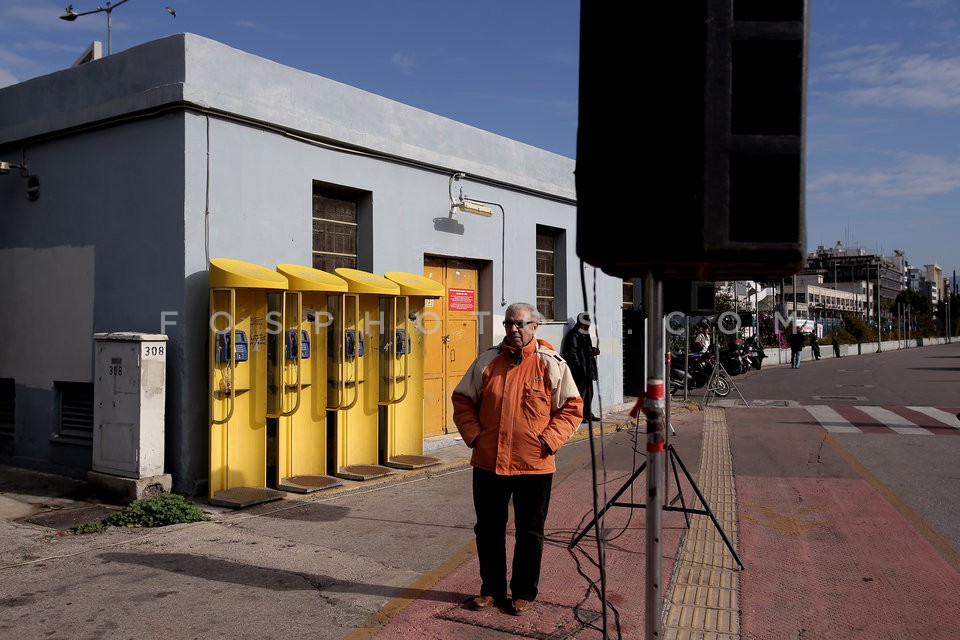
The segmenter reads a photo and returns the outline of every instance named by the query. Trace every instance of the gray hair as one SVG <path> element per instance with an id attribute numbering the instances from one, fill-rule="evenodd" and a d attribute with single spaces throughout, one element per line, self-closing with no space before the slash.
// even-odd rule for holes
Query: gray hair
<path id="1" fill-rule="evenodd" d="M 543 323 L 544 319 L 543 315 L 538 310 L 535 305 L 524 302 L 515 302 L 508 306 L 505 311 L 505 316 L 509 315 L 513 312 L 524 310 L 529 311 L 531 318 L 539 324 Z"/>

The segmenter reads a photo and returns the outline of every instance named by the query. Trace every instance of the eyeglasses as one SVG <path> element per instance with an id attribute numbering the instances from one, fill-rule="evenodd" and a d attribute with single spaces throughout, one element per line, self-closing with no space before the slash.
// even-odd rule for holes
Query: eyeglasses
<path id="1" fill-rule="evenodd" d="M 508 329 L 512 326 L 513 327 L 518 329 L 522 329 L 529 325 L 536 324 L 536 321 L 504 321 L 503 326 Z"/>

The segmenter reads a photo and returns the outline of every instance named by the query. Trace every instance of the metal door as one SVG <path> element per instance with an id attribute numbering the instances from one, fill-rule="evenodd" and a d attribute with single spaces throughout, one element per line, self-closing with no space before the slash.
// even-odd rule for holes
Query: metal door
<path id="1" fill-rule="evenodd" d="M 425 258 L 423 275 L 443 285 L 446 291 L 446 297 L 429 301 L 434 304 L 425 308 L 423 318 L 425 337 L 424 391 L 424 436 L 433 436 L 456 432 L 450 395 L 477 356 L 479 320 L 477 304 L 478 265 L 467 261 L 435 258 Z"/>

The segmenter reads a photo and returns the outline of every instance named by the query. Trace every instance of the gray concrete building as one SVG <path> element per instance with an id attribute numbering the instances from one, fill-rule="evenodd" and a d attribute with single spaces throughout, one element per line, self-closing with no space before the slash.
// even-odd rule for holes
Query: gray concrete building
<path id="1" fill-rule="evenodd" d="M 596 292 L 595 324 L 601 349 L 599 393 L 606 407 L 622 403 L 621 281 L 581 265 L 576 254 L 576 198 L 572 160 L 318 76 L 277 64 L 196 35 L 182 34 L 153 41 L 110 56 L 0 89 L 0 159 L 13 167 L 0 181 L 0 328 L 0 461 L 80 477 L 91 468 L 94 333 L 133 332 L 167 335 L 164 461 L 176 492 L 203 494 L 209 473 L 208 381 L 209 265 L 213 258 L 231 258 L 270 268 L 287 262 L 325 270 L 346 266 L 373 273 L 434 273 L 476 319 L 463 340 L 476 352 L 500 341 L 504 308 L 511 301 L 536 302 L 549 318 L 538 334 L 559 349 L 561 337 L 583 306 L 581 272 L 585 273 L 585 291 Z M 432 436 L 453 430 L 451 419 L 440 406 L 427 409 Z M 456 371 L 443 371 L 439 394 L 449 394 Z M 461 325 L 462 315 L 441 315 L 441 323 Z"/>

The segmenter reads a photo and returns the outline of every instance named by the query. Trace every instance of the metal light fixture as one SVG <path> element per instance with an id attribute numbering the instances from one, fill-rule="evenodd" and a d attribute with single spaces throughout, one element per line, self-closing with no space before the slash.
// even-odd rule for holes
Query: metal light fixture
<path id="1" fill-rule="evenodd" d="M 27 179 L 27 188 L 26 188 L 28 200 L 34 201 L 39 198 L 40 189 L 39 178 L 35 175 L 30 174 L 28 166 L 25 161 L 19 164 L 15 164 L 4 161 L 0 161 L 0 175 L 6 175 L 15 169 L 19 169 L 22 177 Z"/>
<path id="2" fill-rule="evenodd" d="M 481 202 L 464 197 L 461 189 L 459 198 L 454 198 L 453 193 L 453 183 L 466 176 L 464 172 L 459 172 L 452 175 L 449 182 L 448 188 L 450 203 L 450 214 L 453 215 L 456 209 L 464 213 L 469 213 L 486 217 L 492 217 L 493 212 L 492 208 Z"/>
<path id="3" fill-rule="evenodd" d="M 115 3 L 106 2 L 105 6 L 99 6 L 95 9 L 83 12 L 76 12 L 72 4 L 67 6 L 64 14 L 60 16 L 60 19 L 71 22 L 82 16 L 103 12 L 107 13 L 107 55 L 109 56 L 112 52 L 112 23 L 111 14 L 113 10 L 129 1 L 130 0 L 121 0 Z M 168 6 L 166 9 L 173 17 L 177 17 L 174 9 Z"/>
<path id="4" fill-rule="evenodd" d="M 458 206 L 458 208 L 461 212 L 470 213 L 487 217 L 492 217 L 493 212 L 492 208 L 486 206 L 480 203 L 468 199 L 464 199 Z"/>
<path id="5" fill-rule="evenodd" d="M 4 161 L 0 161 L 0 175 L 6 175 L 10 173 L 12 169 L 19 169 L 24 177 L 29 176 L 28 168 L 26 164 L 14 164 Z"/>
<path id="6" fill-rule="evenodd" d="M 449 181 L 448 188 L 450 219 L 452 220 L 454 213 L 458 210 L 464 213 L 469 213 L 492 218 L 493 211 L 492 207 L 500 208 L 501 215 L 501 290 L 502 296 L 501 305 L 506 306 L 507 302 L 505 290 L 505 271 L 503 267 L 505 256 L 505 210 L 500 203 L 464 198 L 461 187 L 459 198 L 454 198 L 453 191 L 453 183 L 466 177 L 465 172 L 457 172 L 452 175 Z"/>

